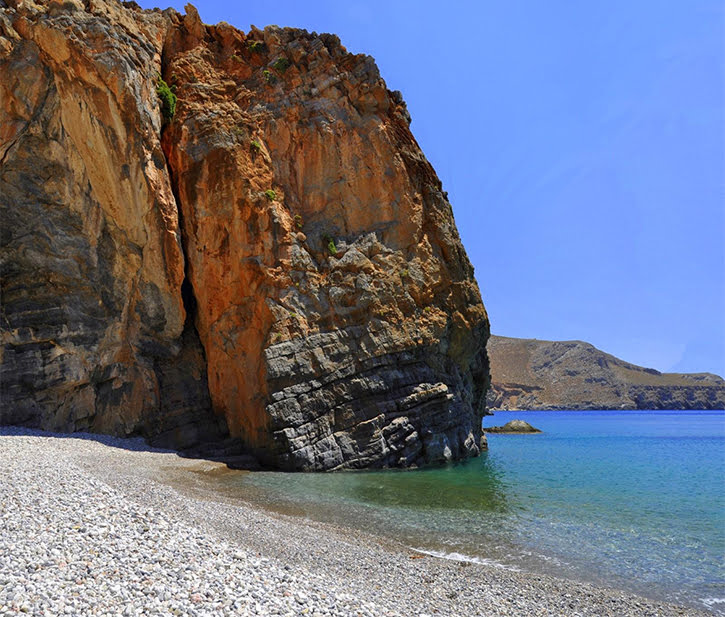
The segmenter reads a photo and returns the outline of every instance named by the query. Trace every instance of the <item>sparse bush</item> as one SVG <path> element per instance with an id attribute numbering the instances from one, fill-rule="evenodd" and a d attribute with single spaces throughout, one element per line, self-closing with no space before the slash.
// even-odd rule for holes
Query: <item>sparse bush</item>
<path id="1" fill-rule="evenodd" d="M 167 121 L 171 121 L 175 114 L 177 101 L 177 97 L 174 92 L 175 86 L 169 86 L 162 78 L 160 73 L 157 78 L 157 94 L 161 102 L 161 111 L 162 115 Z"/>
<path id="2" fill-rule="evenodd" d="M 277 78 L 270 70 L 266 69 L 264 69 L 263 74 L 263 76 L 266 82 L 271 85 L 272 84 L 276 83 L 277 79 Z"/>
<path id="3" fill-rule="evenodd" d="M 323 239 L 327 246 L 328 251 L 330 255 L 337 255 L 338 251 L 335 243 L 333 238 L 328 234 L 324 234 Z"/>
<path id="4" fill-rule="evenodd" d="M 284 73 L 288 69 L 290 65 L 290 61 L 285 57 L 281 57 L 273 62 L 272 67 L 280 73 Z"/>
<path id="5" fill-rule="evenodd" d="M 265 44 L 261 41 L 252 40 L 247 41 L 247 46 L 249 50 L 255 53 L 263 53 L 265 49 Z"/>
<path id="6" fill-rule="evenodd" d="M 271 189 L 267 189 L 264 194 L 266 194 L 265 195 L 269 201 L 275 201 L 277 197 L 275 191 Z"/>
<path id="7" fill-rule="evenodd" d="M 295 226 L 298 230 L 303 228 L 303 221 L 301 215 L 297 214 L 294 216 L 294 220 Z"/>
<path id="8" fill-rule="evenodd" d="M 250 143 L 250 148 L 252 152 L 257 153 L 261 151 L 261 144 L 258 140 L 254 139 L 252 139 Z"/>

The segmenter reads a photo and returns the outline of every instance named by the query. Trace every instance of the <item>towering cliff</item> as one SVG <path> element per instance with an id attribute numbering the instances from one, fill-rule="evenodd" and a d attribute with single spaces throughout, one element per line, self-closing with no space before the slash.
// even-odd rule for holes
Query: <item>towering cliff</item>
<path id="1" fill-rule="evenodd" d="M 713 374 L 684 374 L 664 373 L 630 364 L 581 341 L 547 341 L 491 336 L 488 342 L 488 349 L 491 365 L 491 388 L 488 394 L 488 406 L 494 410 L 611 409 L 725 409 L 725 380 Z"/>
<path id="2" fill-rule="evenodd" d="M 477 455 L 488 374 L 485 346 L 489 323 L 442 186 L 410 133 L 408 112 L 399 93 L 388 91 L 371 57 L 348 54 L 336 36 L 272 27 L 246 34 L 226 24 L 203 25 L 195 9 L 150 11 L 112 0 L 0 2 L 0 203 L 2 221 L 2 423 L 17 423 L 57 430 L 137 434 L 181 449 L 226 439 L 252 451 L 266 464 L 294 470 L 416 465 Z M 169 91 L 163 115 L 157 90 L 162 78 L 179 97 L 173 114 Z"/>

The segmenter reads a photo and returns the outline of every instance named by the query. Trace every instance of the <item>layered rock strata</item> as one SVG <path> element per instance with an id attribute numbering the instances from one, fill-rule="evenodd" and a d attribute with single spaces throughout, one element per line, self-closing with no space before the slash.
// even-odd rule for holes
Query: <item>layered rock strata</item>
<path id="1" fill-rule="evenodd" d="M 112 1 L 0 3 L 0 207 L 2 211 L 2 421 L 56 430 L 136 434 L 182 449 L 224 439 L 242 445 L 267 464 L 292 470 L 420 465 L 478 454 L 488 370 L 485 349 L 489 323 L 444 191 L 409 130 L 410 119 L 400 94 L 388 91 L 371 58 L 347 53 L 336 37 L 274 27 L 244 33 L 228 25 L 204 26 L 195 11 L 144 11 Z M 173 87 L 179 99 L 173 119 L 163 119 L 156 90 L 160 76 Z"/>
<path id="2" fill-rule="evenodd" d="M 658 371 L 630 364 L 581 341 L 547 341 L 491 336 L 487 345 L 491 364 L 491 388 L 488 394 L 488 407 L 494 410 L 670 409 L 676 410 L 705 409 L 725 409 L 725 381 L 719 376 L 707 373 L 693 374 L 662 373 Z"/>

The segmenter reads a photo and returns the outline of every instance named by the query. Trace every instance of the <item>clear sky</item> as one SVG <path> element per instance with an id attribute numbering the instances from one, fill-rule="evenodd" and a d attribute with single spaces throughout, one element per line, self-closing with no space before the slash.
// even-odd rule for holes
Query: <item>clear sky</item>
<path id="1" fill-rule="evenodd" d="M 349 51 L 373 55 L 389 88 L 402 91 L 413 120 L 411 129 L 449 192 L 457 224 L 478 279 L 495 334 L 553 340 L 580 339 L 631 362 L 665 371 L 714 372 L 725 376 L 725 3 L 720 0 L 612 0 L 585 3 L 578 0 L 362 1 L 277 0 L 273 2 L 198 2 L 197 7 L 205 23 L 226 21 L 244 30 L 274 24 L 337 33 Z M 160 4 L 143 0 L 140 5 L 183 8 L 183 2 Z"/>

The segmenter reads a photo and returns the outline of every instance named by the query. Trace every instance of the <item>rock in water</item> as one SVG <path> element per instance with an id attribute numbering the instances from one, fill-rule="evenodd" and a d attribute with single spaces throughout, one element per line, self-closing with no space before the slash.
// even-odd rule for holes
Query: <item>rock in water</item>
<path id="1" fill-rule="evenodd" d="M 66 431 L 88 430 L 119 435 L 140 434 L 167 445 L 190 447 L 231 437 L 271 466 L 306 470 L 417 465 L 478 455 L 488 375 L 488 320 L 445 193 L 409 130 L 410 118 L 400 94 L 388 91 L 371 57 L 348 54 L 336 36 L 274 27 L 244 33 L 226 24 L 204 25 L 191 5 L 184 16 L 172 10 L 146 11 L 110 0 L 89 2 L 11 2 L 0 5 L 0 201 L 2 220 L 2 406 L 0 421 Z"/>
<path id="2" fill-rule="evenodd" d="M 539 433 L 543 432 L 524 421 L 516 419 L 510 421 L 502 426 L 497 426 L 484 429 L 484 432 L 491 433 Z"/>

